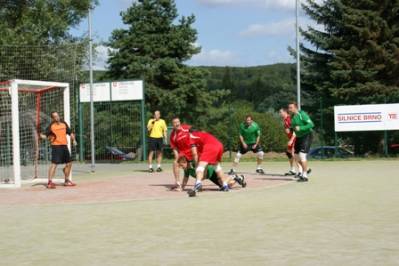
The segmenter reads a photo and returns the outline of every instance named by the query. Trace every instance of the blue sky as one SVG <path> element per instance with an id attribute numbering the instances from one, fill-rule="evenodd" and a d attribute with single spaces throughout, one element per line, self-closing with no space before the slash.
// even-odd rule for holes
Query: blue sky
<path id="1" fill-rule="evenodd" d="M 198 31 L 198 43 L 202 48 L 202 52 L 191 59 L 187 64 L 194 65 L 241 66 L 249 66 L 271 64 L 281 62 L 294 62 L 287 50 L 288 45 L 295 46 L 295 0 L 176 0 L 180 16 L 194 14 L 197 18 L 194 26 Z M 120 12 L 130 6 L 134 0 L 101 0 L 93 13 L 93 29 L 96 42 L 108 41 L 113 29 L 124 27 L 121 21 Z M 104 68 L 108 48 L 100 46 L 97 50 L 96 68 Z M 72 34 L 79 35 L 87 33 L 87 19 L 76 28 L 72 30 Z M 301 21 L 302 26 L 310 21 L 302 16 Z"/>

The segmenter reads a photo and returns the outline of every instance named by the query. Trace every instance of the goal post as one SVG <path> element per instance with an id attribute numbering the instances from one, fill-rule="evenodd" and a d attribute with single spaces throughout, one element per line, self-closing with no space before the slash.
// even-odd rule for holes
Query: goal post
<path id="1" fill-rule="evenodd" d="M 66 123 L 70 124 L 70 88 L 69 83 L 43 81 L 23 80 L 16 79 L 0 83 L 0 188 L 9 187 L 21 187 L 24 182 L 31 182 L 33 179 L 40 180 L 47 177 L 48 166 L 50 161 L 49 150 L 50 146 L 47 141 L 40 141 L 40 133 L 44 131 L 51 121 L 50 117 L 51 111 L 56 111 L 60 113 Z M 68 148 L 71 149 L 70 139 L 68 137 Z"/>

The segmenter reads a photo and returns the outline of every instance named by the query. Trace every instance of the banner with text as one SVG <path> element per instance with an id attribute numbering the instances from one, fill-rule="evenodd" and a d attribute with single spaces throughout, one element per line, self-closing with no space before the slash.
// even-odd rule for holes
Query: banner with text
<path id="1" fill-rule="evenodd" d="M 399 130 L 399 104 L 377 104 L 373 105 L 362 105 L 340 106 L 334 106 L 335 126 L 335 131 L 338 132 L 361 131 L 368 131 L 391 130 Z"/>
<path id="2" fill-rule="evenodd" d="M 109 82 L 93 83 L 93 101 L 96 102 L 121 101 L 127 101 L 144 100 L 144 85 L 142 80 L 138 80 L 136 81 L 119 81 Z M 90 84 L 86 83 L 80 85 L 80 102 L 90 102 Z"/>

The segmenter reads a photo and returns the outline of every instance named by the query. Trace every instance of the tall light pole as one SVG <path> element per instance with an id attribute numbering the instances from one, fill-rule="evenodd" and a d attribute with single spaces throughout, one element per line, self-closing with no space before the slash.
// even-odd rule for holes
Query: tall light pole
<path id="1" fill-rule="evenodd" d="M 300 73 L 301 75 L 300 66 L 300 41 L 299 22 L 299 14 L 300 4 L 300 0 L 295 0 L 296 2 L 296 45 L 297 73 L 297 103 L 299 108 L 301 108 L 301 80 Z"/>
<path id="2" fill-rule="evenodd" d="M 91 172 L 95 172 L 95 143 L 94 122 L 94 102 L 93 95 L 94 97 L 93 90 L 93 50 L 92 29 L 92 8 L 90 5 L 89 10 L 88 16 L 89 38 L 89 64 L 90 86 L 90 129 L 91 151 Z"/>

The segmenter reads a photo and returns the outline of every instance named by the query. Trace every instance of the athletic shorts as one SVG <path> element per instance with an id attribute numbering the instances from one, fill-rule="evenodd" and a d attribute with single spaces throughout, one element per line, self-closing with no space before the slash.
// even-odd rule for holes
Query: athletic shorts
<path id="1" fill-rule="evenodd" d="M 52 163 L 57 164 L 65 164 L 71 162 L 71 156 L 68 147 L 65 145 L 53 145 L 52 148 Z"/>
<path id="2" fill-rule="evenodd" d="M 148 142 L 149 146 L 149 150 L 152 151 L 162 151 L 163 149 L 163 138 L 153 138 L 149 137 Z"/>
<path id="3" fill-rule="evenodd" d="M 247 144 L 248 148 L 246 150 L 242 145 L 241 143 L 238 149 L 238 152 L 243 155 L 249 152 L 250 151 L 252 151 L 254 153 L 258 153 L 262 151 L 263 151 L 263 149 L 261 145 L 257 145 L 257 146 L 254 150 L 252 147 L 256 144 Z"/>
<path id="4" fill-rule="evenodd" d="M 222 161 L 222 160 L 224 149 L 223 145 L 220 143 L 217 142 L 213 143 L 205 144 L 199 157 L 199 161 L 202 162 L 206 162 L 209 164 L 213 164 L 215 165 Z"/>
<path id="5" fill-rule="evenodd" d="M 312 142 L 312 135 L 311 133 L 301 137 L 297 137 L 295 143 L 294 150 L 295 148 L 295 154 L 304 153 L 309 153 Z"/>

